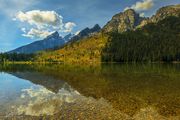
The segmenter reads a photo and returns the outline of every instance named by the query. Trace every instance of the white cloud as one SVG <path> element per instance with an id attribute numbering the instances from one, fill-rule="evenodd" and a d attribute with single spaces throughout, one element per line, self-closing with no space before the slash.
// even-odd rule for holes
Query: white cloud
<path id="1" fill-rule="evenodd" d="M 135 3 L 135 4 L 130 7 L 126 7 L 125 10 L 129 9 L 133 9 L 137 11 L 145 11 L 151 9 L 154 5 L 154 1 L 152 0 L 142 0 L 144 1 L 139 1 Z"/>
<path id="2" fill-rule="evenodd" d="M 25 23 L 27 23 L 30 27 L 31 29 L 29 31 L 24 28 L 24 27 L 20 29 L 24 32 L 23 36 L 28 37 L 32 39 L 38 39 L 47 37 L 51 33 L 55 31 L 64 32 L 72 32 L 73 28 L 77 25 L 75 23 L 71 22 L 64 23 L 63 21 L 63 17 L 54 11 L 47 11 L 34 10 L 26 12 L 19 11 L 21 12 L 18 12 L 13 20 L 18 21 Z"/>
<path id="3" fill-rule="evenodd" d="M 34 116 L 47 115 L 53 115 L 57 113 L 58 112 L 57 109 L 61 107 L 64 104 L 77 102 L 76 101 L 79 99 L 85 98 L 76 91 L 71 88 L 71 86 L 67 86 L 72 90 L 66 90 L 66 88 L 61 88 L 57 94 L 54 93 L 50 91 L 43 87 L 32 87 L 28 89 L 23 89 L 22 92 L 21 97 L 21 101 L 24 101 L 22 102 L 27 104 L 25 104 L 19 103 L 17 107 L 15 109 L 17 110 L 12 114 L 20 115 L 22 114 Z M 57 102 L 54 102 L 55 101 Z"/>
<path id="4" fill-rule="evenodd" d="M 62 28 L 63 24 L 62 19 L 64 18 L 60 15 L 59 15 L 54 11 L 45 11 L 35 10 L 31 10 L 33 11 L 23 12 L 21 11 L 16 14 L 16 19 L 20 20 L 22 22 L 26 22 L 30 24 L 31 25 L 35 25 L 40 28 L 48 27 L 49 26 Z"/>
<path id="5" fill-rule="evenodd" d="M 22 34 L 24 37 L 28 37 L 32 39 L 37 39 L 35 38 L 42 39 L 50 35 L 54 32 L 56 31 L 48 32 L 50 31 L 45 31 L 37 29 L 31 28 L 33 29 L 29 29 L 31 30 L 26 33 Z"/>
<path id="6" fill-rule="evenodd" d="M 64 25 L 65 29 L 64 33 L 65 32 L 71 32 L 72 30 L 76 25 L 76 24 L 72 22 L 69 22 Z"/>

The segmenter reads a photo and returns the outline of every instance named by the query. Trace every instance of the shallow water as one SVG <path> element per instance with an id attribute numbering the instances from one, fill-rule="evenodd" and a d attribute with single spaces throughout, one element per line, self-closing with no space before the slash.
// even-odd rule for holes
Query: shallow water
<path id="1" fill-rule="evenodd" d="M 40 119 L 93 119 L 108 119 L 117 120 L 121 119 L 148 120 L 150 119 L 155 120 L 163 119 L 180 120 L 180 64 L 104 64 L 100 66 L 81 66 L 59 65 L 54 65 L 0 65 L 0 119 Z"/>

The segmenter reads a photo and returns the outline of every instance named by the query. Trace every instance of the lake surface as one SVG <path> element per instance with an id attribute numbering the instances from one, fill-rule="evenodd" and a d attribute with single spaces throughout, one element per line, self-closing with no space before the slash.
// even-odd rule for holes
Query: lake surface
<path id="1" fill-rule="evenodd" d="M 0 66 L 0 119 L 22 119 L 24 120 L 55 119 L 78 119 L 82 120 L 86 119 L 94 120 L 98 119 L 111 120 L 147 120 L 167 120 L 165 119 L 174 120 L 180 120 L 180 64 L 104 64 L 100 66 L 81 66 L 59 65 L 9 65 L 5 64 Z"/>

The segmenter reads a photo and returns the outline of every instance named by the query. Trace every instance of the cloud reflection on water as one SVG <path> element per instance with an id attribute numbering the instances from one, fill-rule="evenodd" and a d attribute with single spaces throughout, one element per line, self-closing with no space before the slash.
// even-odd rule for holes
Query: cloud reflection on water
<path id="1" fill-rule="evenodd" d="M 73 103 L 78 97 L 82 97 L 78 92 L 72 89 L 68 90 L 61 88 L 57 94 L 56 94 L 41 86 L 34 86 L 27 89 L 23 89 L 22 92 L 21 97 L 22 101 L 27 101 L 26 104 L 22 105 L 20 105 L 17 109 L 18 114 L 20 115 L 22 114 L 35 116 L 46 115 L 53 115 L 58 112 L 62 104 L 69 103 Z"/>

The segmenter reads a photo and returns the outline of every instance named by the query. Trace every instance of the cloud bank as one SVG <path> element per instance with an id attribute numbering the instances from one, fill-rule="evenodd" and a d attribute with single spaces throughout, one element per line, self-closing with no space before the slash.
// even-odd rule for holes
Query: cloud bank
<path id="1" fill-rule="evenodd" d="M 61 26 L 63 25 L 62 21 L 63 17 L 57 14 L 56 12 L 52 11 L 48 11 L 32 10 L 34 11 L 29 11 L 24 13 L 24 12 L 21 11 L 17 13 L 16 18 L 20 20 L 22 22 L 27 22 L 32 25 L 36 25 L 36 26 L 41 28 L 50 26 L 54 27 Z"/>
<path id="2" fill-rule="evenodd" d="M 75 23 L 71 22 L 64 23 L 63 21 L 63 17 L 54 11 L 47 11 L 33 10 L 31 11 L 25 12 L 19 11 L 16 15 L 14 19 L 14 20 L 26 23 L 31 27 L 29 31 L 26 31 L 25 28 L 21 29 L 24 33 L 23 36 L 28 37 L 33 39 L 38 38 L 36 39 L 44 38 L 56 31 L 63 32 L 72 32 L 73 28 L 77 25 Z"/>
<path id="3" fill-rule="evenodd" d="M 31 38 L 32 39 L 40 38 L 44 38 L 52 34 L 54 32 L 46 31 L 45 31 L 37 29 L 31 28 L 33 29 L 29 29 L 31 30 L 27 32 L 23 31 L 25 34 L 22 34 L 22 36 Z"/>
<path id="4" fill-rule="evenodd" d="M 125 10 L 130 9 L 134 9 L 136 11 L 145 11 L 151 9 L 154 5 L 154 1 L 152 0 L 142 0 L 144 1 L 139 1 L 135 3 L 135 4 L 130 7 L 126 7 Z"/>

